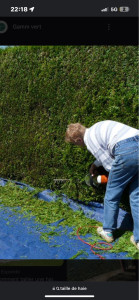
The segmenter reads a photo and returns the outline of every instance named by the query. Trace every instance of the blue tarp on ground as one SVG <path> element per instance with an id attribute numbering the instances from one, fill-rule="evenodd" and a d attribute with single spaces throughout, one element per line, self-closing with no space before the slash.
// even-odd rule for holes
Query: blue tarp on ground
<path id="1" fill-rule="evenodd" d="M 39 224 L 35 222 L 35 217 L 30 218 L 29 220 L 20 213 L 20 208 L 18 208 L 16 213 L 9 208 L 0 205 L 0 259 L 69 259 L 78 253 L 77 259 L 100 259 L 90 251 L 90 247 L 87 245 L 82 243 L 77 237 L 70 234 L 73 229 L 68 227 L 62 227 L 62 221 L 65 219 L 58 220 L 57 222 L 46 225 Z M 103 204 L 93 202 L 86 205 L 78 201 L 74 201 L 63 195 L 63 201 L 69 205 L 71 209 L 75 210 L 82 209 L 86 217 L 94 219 L 103 223 Z M 130 214 L 120 209 L 118 220 L 118 227 L 119 227 L 125 230 L 132 230 L 132 219 Z M 38 198 L 47 201 L 57 201 L 57 196 L 49 190 L 46 190 L 36 195 L 36 202 Z M 107 251 L 102 254 L 106 259 L 127 259 L 126 254 L 128 253 L 119 253 L 117 254 Z M 52 230 L 52 226 L 55 226 L 55 232 L 56 234 L 49 237 L 49 242 L 42 240 L 42 233 L 48 233 Z M 27 185 L 18 182 L 14 182 L 22 188 L 26 187 L 30 190 L 34 189 Z M 0 178 L 0 185 L 3 186 L 7 183 L 7 180 Z M 88 234 L 82 237 L 85 240 L 92 235 Z"/>

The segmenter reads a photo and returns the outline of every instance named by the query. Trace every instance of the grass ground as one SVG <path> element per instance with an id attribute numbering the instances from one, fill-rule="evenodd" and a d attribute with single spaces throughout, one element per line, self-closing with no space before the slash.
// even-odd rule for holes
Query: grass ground
<path id="1" fill-rule="evenodd" d="M 29 192 L 25 189 L 21 189 L 17 186 L 11 182 L 10 182 L 3 187 L 0 187 L 0 204 L 6 207 L 10 207 L 16 214 L 24 214 L 24 217 L 29 218 L 35 216 L 37 222 L 46 225 L 57 221 L 62 218 L 66 219 L 62 222 L 62 226 L 68 226 L 73 228 L 72 235 L 76 235 L 77 229 L 80 227 L 84 228 L 80 232 L 81 235 L 85 235 L 88 233 L 92 233 L 92 237 L 89 237 L 87 241 L 91 243 L 97 242 L 99 238 L 96 234 L 96 228 L 90 227 L 91 226 L 99 226 L 102 224 L 94 220 L 90 219 L 85 216 L 81 210 L 74 212 L 67 204 L 63 203 L 60 196 L 57 201 L 48 202 L 38 199 L 36 201 L 36 197 L 32 197 L 37 193 L 42 191 L 40 189 L 36 189 L 33 191 Z M 123 252 L 127 252 L 127 260 L 130 256 L 134 259 L 138 259 L 138 252 L 135 247 L 131 244 L 129 240 L 132 233 L 130 232 L 124 232 L 121 236 L 115 243 L 113 248 L 109 251 L 116 253 Z M 49 242 L 50 237 L 55 234 L 55 226 L 52 226 L 52 230 L 48 233 L 42 233 L 41 238 L 47 242 Z M 20 213 L 19 211 L 18 207 L 20 207 Z M 78 256 L 78 252 L 76 256 Z"/>

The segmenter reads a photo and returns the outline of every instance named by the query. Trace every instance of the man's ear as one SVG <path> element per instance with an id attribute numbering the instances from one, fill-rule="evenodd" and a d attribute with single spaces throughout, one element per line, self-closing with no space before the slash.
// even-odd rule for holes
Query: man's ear
<path id="1" fill-rule="evenodd" d="M 82 138 L 79 137 L 75 140 L 78 142 L 82 142 Z"/>
<path id="2" fill-rule="evenodd" d="M 79 137 L 76 139 L 76 144 L 80 146 L 84 146 L 84 142 L 83 138 Z"/>

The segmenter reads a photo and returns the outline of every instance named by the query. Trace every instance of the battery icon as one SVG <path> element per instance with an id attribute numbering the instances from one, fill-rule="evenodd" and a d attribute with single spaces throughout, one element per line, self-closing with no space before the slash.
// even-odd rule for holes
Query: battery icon
<path id="1" fill-rule="evenodd" d="M 125 6 L 121 7 L 119 7 L 119 11 L 122 12 L 129 12 L 130 8 Z"/>

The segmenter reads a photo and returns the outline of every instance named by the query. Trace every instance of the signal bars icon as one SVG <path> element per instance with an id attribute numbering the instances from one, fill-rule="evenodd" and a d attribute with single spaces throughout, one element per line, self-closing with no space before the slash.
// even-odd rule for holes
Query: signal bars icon
<path id="1" fill-rule="evenodd" d="M 109 7 L 105 7 L 107 8 L 101 9 L 101 12 L 108 12 L 109 11 Z"/>

